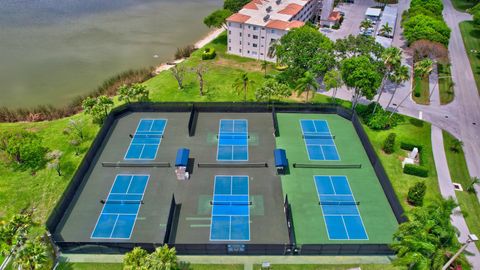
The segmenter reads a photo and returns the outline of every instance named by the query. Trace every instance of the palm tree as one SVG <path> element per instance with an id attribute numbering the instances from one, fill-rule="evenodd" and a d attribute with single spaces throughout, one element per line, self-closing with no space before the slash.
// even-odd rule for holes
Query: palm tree
<path id="1" fill-rule="evenodd" d="M 402 55 L 401 50 L 396 47 L 388 47 L 382 54 L 382 58 L 385 70 L 384 76 L 383 76 L 381 85 L 380 92 L 377 98 L 372 115 L 375 114 L 378 105 L 381 97 L 384 91 L 384 88 L 386 84 L 386 82 L 388 78 L 392 73 L 395 68 L 396 67 L 400 65 Z"/>
<path id="2" fill-rule="evenodd" d="M 417 75 L 423 78 L 427 76 L 432 72 L 433 68 L 433 62 L 431 59 L 427 58 L 424 59 L 419 61 L 415 63 L 414 68 L 415 75 Z"/>
<path id="3" fill-rule="evenodd" d="M 467 191 L 470 192 L 474 193 L 475 191 L 475 184 L 480 184 L 480 178 L 476 177 L 472 177 L 470 182 L 467 188 Z"/>
<path id="4" fill-rule="evenodd" d="M 335 103 L 336 101 L 336 96 L 338 89 L 343 83 L 341 76 L 341 73 L 336 69 L 330 69 L 325 75 L 323 80 L 327 91 L 334 89 L 332 96 L 332 97 Z"/>
<path id="5" fill-rule="evenodd" d="M 278 45 L 278 40 L 275 40 L 273 38 L 269 44 L 269 47 L 267 52 L 267 56 L 270 58 L 272 58 L 276 57 L 276 49 Z M 278 58 L 276 58 L 276 65 L 278 65 Z"/>
<path id="6" fill-rule="evenodd" d="M 389 37 L 393 30 L 393 29 L 388 23 L 387 21 L 385 24 L 381 26 L 380 31 L 381 35 L 388 37 Z"/>
<path id="7" fill-rule="evenodd" d="M 242 73 L 234 82 L 233 84 L 233 88 L 240 92 L 243 90 L 244 96 L 244 101 L 245 103 L 247 99 L 247 95 L 248 87 L 252 85 L 254 82 L 249 78 L 247 73 Z"/>
<path id="8" fill-rule="evenodd" d="M 388 108 L 391 104 L 396 93 L 398 86 L 409 79 L 410 77 L 409 70 L 407 66 L 402 65 L 394 70 L 389 79 L 395 84 L 395 87 L 391 97 L 386 108 Z"/>
<path id="9" fill-rule="evenodd" d="M 298 79 L 295 90 L 297 90 L 298 95 L 300 95 L 306 92 L 306 97 L 305 102 L 308 102 L 309 94 L 310 91 L 313 90 L 313 96 L 315 93 L 316 89 L 320 88 L 318 82 L 317 84 L 316 77 L 310 72 L 308 71 L 303 74 L 305 75 L 299 79 Z"/>
<path id="10" fill-rule="evenodd" d="M 16 253 L 13 261 L 13 265 L 18 268 L 25 269 L 33 270 L 40 269 L 44 267 L 47 261 L 47 249 L 45 245 L 41 242 L 37 240 L 38 241 L 27 241 L 23 247 Z"/>
<path id="11" fill-rule="evenodd" d="M 372 27 L 373 25 L 372 21 L 367 19 L 363 20 L 360 24 L 360 29 L 365 29 L 365 30 Z"/>

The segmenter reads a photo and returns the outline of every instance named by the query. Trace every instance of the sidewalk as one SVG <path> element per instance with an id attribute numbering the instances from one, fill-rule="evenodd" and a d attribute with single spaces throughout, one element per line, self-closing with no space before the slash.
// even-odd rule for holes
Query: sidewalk
<path id="1" fill-rule="evenodd" d="M 432 125 L 431 131 L 432 147 L 436 169 L 437 170 L 439 187 L 441 193 L 444 198 L 452 198 L 456 201 L 457 200 L 451 179 L 444 149 L 443 135 L 441 129 L 434 125 Z M 465 243 L 468 238 L 469 231 L 459 206 L 452 212 L 451 219 L 452 225 L 458 229 L 458 238 L 461 243 Z M 475 244 L 471 243 L 468 247 L 467 252 L 472 254 L 470 255 L 466 254 L 468 261 L 472 264 L 473 268 L 471 269 L 480 269 L 480 253 Z"/>

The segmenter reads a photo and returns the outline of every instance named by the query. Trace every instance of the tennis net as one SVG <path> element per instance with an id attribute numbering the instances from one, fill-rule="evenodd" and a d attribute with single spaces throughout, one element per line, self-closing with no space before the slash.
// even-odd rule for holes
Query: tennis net
<path id="1" fill-rule="evenodd" d="M 200 168 L 261 168 L 268 167 L 268 164 L 265 162 L 261 163 L 199 163 L 196 165 Z"/>
<path id="2" fill-rule="evenodd" d="M 99 201 L 103 204 L 142 204 L 144 203 L 143 200 L 101 200 Z"/>
<path id="3" fill-rule="evenodd" d="M 316 164 L 298 163 L 293 163 L 293 167 L 296 168 L 325 168 L 340 169 L 357 168 L 362 168 L 362 165 L 360 164 Z"/>
<path id="4" fill-rule="evenodd" d="M 358 205 L 361 203 L 358 201 L 321 201 L 320 200 L 319 205 Z"/>
<path id="5" fill-rule="evenodd" d="M 333 135 L 318 135 L 308 134 L 304 134 L 303 133 L 302 138 L 307 139 L 335 139 L 335 136 Z"/>
<path id="6" fill-rule="evenodd" d="M 246 205 L 252 205 L 252 202 L 250 201 L 210 201 L 210 205 L 221 205 L 234 206 L 239 205 L 237 206 Z"/>

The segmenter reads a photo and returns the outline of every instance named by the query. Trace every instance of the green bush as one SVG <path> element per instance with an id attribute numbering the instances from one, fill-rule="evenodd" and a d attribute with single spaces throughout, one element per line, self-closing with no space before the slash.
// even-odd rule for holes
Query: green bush
<path id="1" fill-rule="evenodd" d="M 411 164 L 406 164 L 403 169 L 404 174 L 408 174 L 421 177 L 428 177 L 429 172 L 428 169 L 422 166 Z"/>
<path id="2" fill-rule="evenodd" d="M 202 56 L 202 60 L 207 60 L 214 59 L 216 55 L 215 49 L 213 48 L 207 48 L 203 51 Z"/>
<path id="3" fill-rule="evenodd" d="M 394 152 L 394 147 L 395 143 L 396 135 L 395 133 L 390 133 L 385 140 L 382 148 L 385 153 L 390 154 Z"/>
<path id="4" fill-rule="evenodd" d="M 422 206 L 423 204 L 423 200 L 426 192 L 426 188 L 427 188 L 424 182 L 423 181 L 421 182 L 417 182 L 416 184 L 409 188 L 408 194 L 407 196 L 407 200 L 411 205 L 418 206 Z"/>
<path id="5" fill-rule="evenodd" d="M 340 24 L 339 23 L 335 23 L 331 28 L 337 30 L 335 29 L 339 29 L 340 28 Z"/>
<path id="6" fill-rule="evenodd" d="M 420 152 L 422 151 L 423 147 L 423 145 L 417 143 L 406 141 L 402 141 L 400 144 L 400 148 L 404 150 L 411 151 L 416 147 L 419 151 Z"/>

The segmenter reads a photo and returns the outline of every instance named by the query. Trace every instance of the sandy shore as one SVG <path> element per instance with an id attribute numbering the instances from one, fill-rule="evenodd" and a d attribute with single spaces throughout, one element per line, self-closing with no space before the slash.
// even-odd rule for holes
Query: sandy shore
<path id="1" fill-rule="evenodd" d="M 220 35 L 225 29 L 221 28 L 219 28 L 210 32 L 205 36 L 194 44 L 194 47 L 198 49 L 204 46 L 209 43 Z M 158 74 L 163 71 L 169 69 L 175 65 L 184 61 L 186 59 L 184 58 L 180 59 L 179 59 L 172 62 L 163 63 L 156 67 L 154 73 Z"/>

